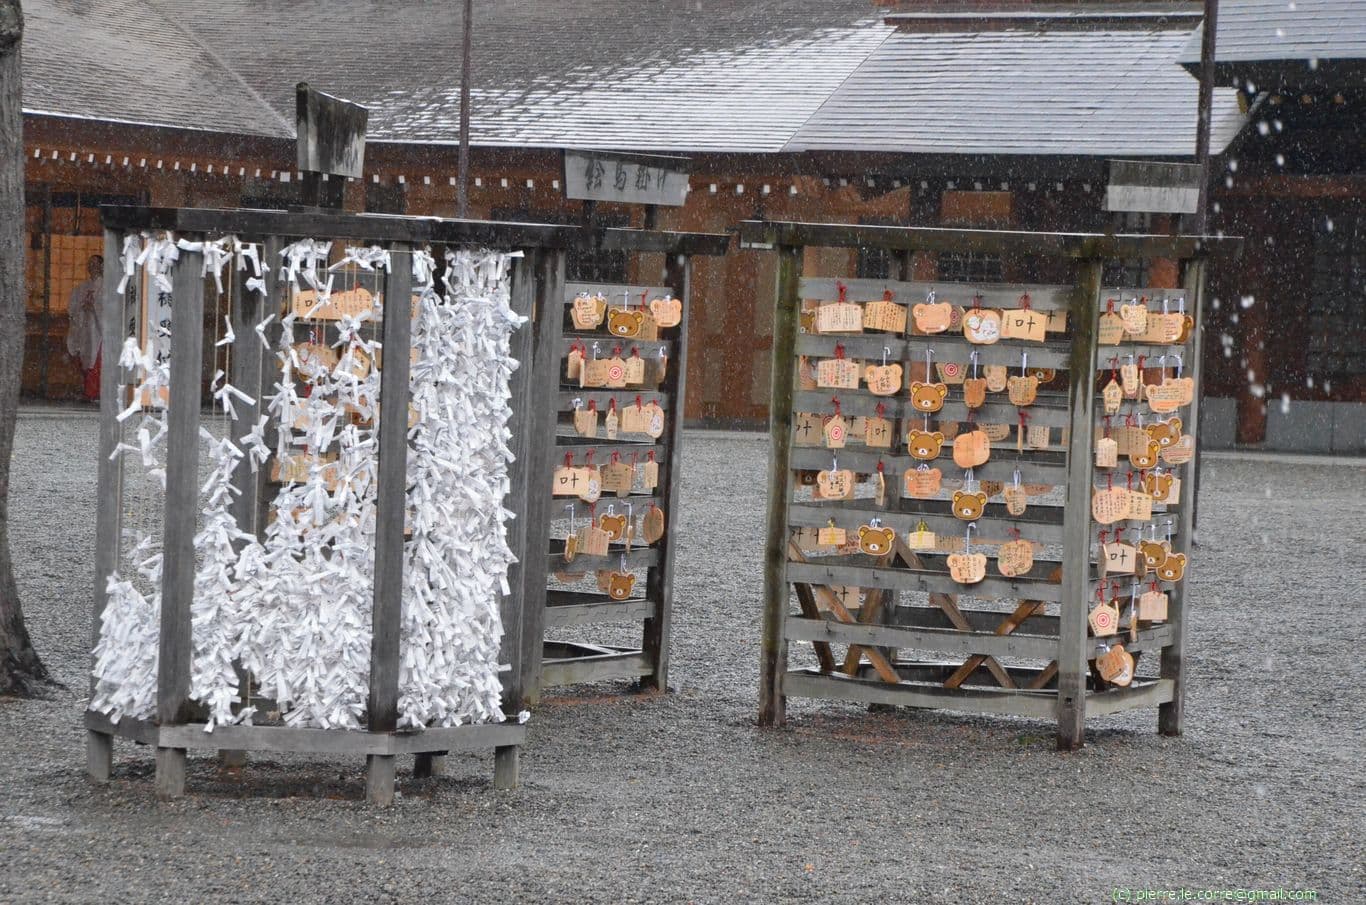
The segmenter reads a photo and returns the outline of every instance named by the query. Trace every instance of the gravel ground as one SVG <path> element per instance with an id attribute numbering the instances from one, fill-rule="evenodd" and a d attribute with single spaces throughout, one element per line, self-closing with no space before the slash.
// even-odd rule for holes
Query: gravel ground
<path id="1" fill-rule="evenodd" d="M 1199 555 L 1193 563 L 1187 732 L 1180 740 L 1158 737 L 1153 712 L 1094 720 L 1084 751 L 1060 755 L 1046 723 L 923 712 L 872 713 L 853 705 L 793 701 L 786 731 L 755 729 L 765 445 L 745 436 L 689 434 L 673 663 L 676 692 L 663 697 L 622 694 L 609 683 L 554 695 L 534 715 L 520 790 L 502 794 L 491 789 L 491 757 L 452 757 L 449 776 L 419 781 L 401 772 L 402 798 L 382 813 L 363 805 L 363 764 L 302 758 L 257 759 L 238 775 L 221 774 L 209 753 L 192 754 L 188 798 L 163 805 L 152 798 L 150 753 L 119 742 L 113 783 L 100 789 L 86 784 L 80 723 L 86 679 L 95 490 L 92 466 L 97 424 L 88 412 L 30 412 L 20 418 L 15 463 L 12 535 L 28 622 L 45 661 L 67 687 L 44 701 L 0 701 L 0 902 L 356 901 L 812 902 L 1109 902 L 1114 888 L 1316 889 L 1322 902 L 1363 901 L 1363 669 L 1355 645 L 1366 635 L 1361 572 L 1344 552 L 1366 545 L 1366 524 L 1352 510 L 1366 492 L 1366 467 L 1223 457 L 1206 465 Z"/>

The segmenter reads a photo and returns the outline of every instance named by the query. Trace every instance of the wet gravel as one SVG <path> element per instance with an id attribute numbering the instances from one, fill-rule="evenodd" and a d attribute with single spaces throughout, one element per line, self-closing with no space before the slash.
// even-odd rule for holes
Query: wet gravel
<path id="1" fill-rule="evenodd" d="M 93 536 L 95 419 L 86 412 L 27 412 L 18 423 L 12 531 L 25 610 L 42 656 L 66 688 L 41 701 L 0 701 L 0 902 L 260 902 L 513 901 L 638 902 L 1110 902 L 1113 888 L 1316 889 L 1322 902 L 1363 901 L 1363 721 L 1361 644 L 1366 634 L 1359 552 L 1366 543 L 1366 525 L 1356 511 L 1366 491 L 1366 467 L 1228 457 L 1208 462 L 1202 489 L 1201 547 L 1191 569 L 1190 686 L 1185 737 L 1169 740 L 1155 734 L 1155 712 L 1093 720 L 1084 751 L 1060 755 L 1045 723 L 916 711 L 872 713 L 855 705 L 793 701 L 787 730 L 758 731 L 755 718 L 765 445 L 751 437 L 689 433 L 671 695 L 642 697 L 610 683 L 554 693 L 534 715 L 520 790 L 501 794 L 491 788 L 491 756 L 452 757 L 448 776 L 416 781 L 401 765 L 401 798 L 391 810 L 375 811 L 363 804 L 363 763 L 299 757 L 256 758 L 242 772 L 221 772 L 209 751 L 192 754 L 188 798 L 168 804 L 153 799 L 151 752 L 119 742 L 113 783 L 99 788 L 86 784 L 80 717 L 86 686 Z M 595 637 L 630 641 L 627 630 Z"/>

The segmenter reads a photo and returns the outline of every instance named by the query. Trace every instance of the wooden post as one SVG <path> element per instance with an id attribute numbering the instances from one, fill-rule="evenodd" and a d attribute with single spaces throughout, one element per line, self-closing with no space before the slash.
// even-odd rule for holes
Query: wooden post
<path id="1" fill-rule="evenodd" d="M 1159 676 L 1174 681 L 1172 701 L 1159 705 L 1159 733 L 1173 737 L 1182 733 L 1185 685 L 1183 659 L 1186 628 L 1184 609 L 1184 590 L 1190 580 L 1189 566 L 1183 580 L 1175 584 L 1168 594 L 1168 623 L 1172 629 L 1171 643 L 1161 650 Z M 1198 431 L 1203 346 L 1204 290 L 1206 262 L 1202 257 L 1187 260 L 1184 284 L 1194 323 L 1190 338 L 1191 348 L 1185 366 L 1186 375 L 1193 379 L 1197 391 L 1191 403 L 1188 418 Z M 1188 556 L 1193 542 L 1195 506 L 1198 483 L 1193 480 L 1184 480 L 1181 487 L 1178 516 L 1178 536 L 1186 546 Z M 1196 473 L 1200 467 L 1198 454 L 1190 472 Z"/>
<path id="2" fill-rule="evenodd" d="M 770 406 L 770 469 L 764 575 L 764 603 L 761 662 L 759 725 L 770 727 L 785 724 L 786 698 L 781 688 L 787 664 L 787 644 L 784 635 L 790 593 L 787 578 L 788 511 L 792 492 L 792 473 L 789 463 L 793 415 L 793 401 L 796 365 L 795 352 L 800 312 L 799 284 L 802 266 L 802 248 L 798 246 L 779 246 L 776 280 Z"/>
<path id="3" fill-rule="evenodd" d="M 385 365 L 381 377 L 378 435 L 377 487 L 372 636 L 368 712 L 370 733 L 392 733 L 397 729 L 406 499 L 406 470 L 411 334 L 411 255 L 407 244 L 396 244 L 390 247 L 391 262 L 384 278 L 382 339 Z M 377 806 L 389 806 L 394 798 L 395 759 L 393 755 L 369 755 L 368 760 L 367 799 Z"/>
<path id="4" fill-rule="evenodd" d="M 669 457 L 661 482 L 663 486 L 662 501 L 665 517 L 665 542 L 660 546 L 659 563 L 647 572 L 647 597 L 654 601 L 655 612 L 644 623 L 643 650 L 652 666 L 651 674 L 642 678 L 641 686 L 661 691 L 668 691 L 669 644 L 670 644 L 675 541 L 682 470 L 682 443 L 687 362 L 688 331 L 691 308 L 691 259 L 685 255 L 670 254 L 666 256 L 665 283 L 670 289 L 678 292 L 683 305 L 683 315 L 678 328 L 674 356 L 664 390 L 672 401 L 666 414 L 665 435 L 668 443 Z"/>
<path id="5" fill-rule="evenodd" d="M 1103 266 L 1100 259 L 1087 259 L 1079 263 L 1079 283 L 1068 314 L 1072 338 L 1069 362 L 1069 393 L 1070 421 L 1067 464 L 1068 471 L 1067 500 L 1063 525 L 1063 553 L 1058 651 L 1057 746 L 1064 751 L 1083 746 L 1088 666 L 1087 624 L 1091 567 L 1090 563 L 1091 503 L 1094 459 L 1092 454 L 1095 386 L 1096 344 Z"/>
<path id="6" fill-rule="evenodd" d="M 204 339 L 202 253 L 187 250 L 178 257 L 172 276 L 172 309 L 165 506 L 163 525 L 163 562 L 158 671 L 158 722 L 163 727 L 188 721 L 192 644 L 191 607 L 194 595 L 196 518 L 199 511 L 198 476 L 202 365 Z M 156 787 L 159 798 L 175 798 L 184 793 L 186 749 L 157 747 Z"/>
<path id="7" fill-rule="evenodd" d="M 253 399 L 250 403 L 239 401 L 236 405 L 237 419 L 228 421 L 231 439 L 235 441 L 255 424 L 263 409 L 263 399 L 270 385 L 267 375 L 270 357 L 255 336 L 255 329 L 267 311 L 273 311 L 262 295 L 247 288 L 250 271 L 231 268 L 232 287 L 229 320 L 233 334 L 241 339 L 232 346 L 229 382 Z M 253 468 L 249 457 L 243 456 L 234 468 L 232 484 L 240 493 L 230 501 L 229 507 L 238 528 L 259 538 L 264 528 L 266 511 L 261 505 L 265 490 L 267 471 Z M 248 759 L 247 751 L 237 749 L 220 749 L 218 753 L 220 764 L 225 767 L 243 767 Z M 239 694 L 245 706 L 249 678 L 239 664 L 236 668 L 241 685 Z M 267 279 L 266 283 L 274 297 L 278 299 L 279 281 Z M 240 542 L 234 545 L 239 552 L 246 543 Z M 268 247 L 265 262 L 271 260 Z"/>
<path id="8" fill-rule="evenodd" d="M 501 618 L 503 630 L 499 663 L 508 663 L 509 671 L 503 685 L 503 710 L 511 716 L 525 707 L 528 674 L 523 637 L 526 616 L 524 574 L 529 558 L 543 557 L 543 551 L 529 543 L 530 526 L 525 515 L 529 498 L 543 489 L 530 468 L 533 445 L 545 436 L 533 432 L 533 413 L 537 397 L 535 391 L 537 374 L 533 368 L 537 324 L 535 320 L 536 276 L 540 262 L 540 252 L 528 248 L 522 257 L 514 260 L 511 293 L 511 306 L 514 312 L 528 318 L 528 322 L 512 333 L 509 352 L 520 366 L 511 374 L 509 403 L 512 413 L 510 447 L 514 459 L 509 467 L 509 493 L 504 505 L 518 516 L 508 524 L 508 544 L 517 560 L 509 567 L 507 578 L 511 593 L 502 599 Z"/>
<path id="9" fill-rule="evenodd" d="M 107 581 L 118 565 L 121 531 L 121 495 L 123 468 L 122 457 L 111 458 L 120 439 L 121 429 L 116 417 L 121 406 L 118 393 L 121 371 L 119 360 L 125 323 L 124 299 L 116 290 L 122 276 L 121 255 L 121 235 L 107 228 L 104 232 L 104 251 L 101 395 L 97 469 L 97 499 L 95 567 L 91 638 L 91 661 L 93 667 L 95 646 L 99 641 L 103 613 L 107 603 Z M 90 779 L 106 783 L 112 770 L 113 737 L 91 730 L 87 735 L 87 768 Z M 92 670 L 88 686 L 93 693 L 95 683 Z"/>
<path id="10" fill-rule="evenodd" d="M 527 423 L 528 436 L 536 438 L 528 457 L 528 493 L 524 516 L 526 527 L 526 552 L 521 573 L 523 585 L 523 621 L 522 636 L 523 694 L 526 705 L 539 702 L 542 667 L 550 529 L 554 502 L 550 491 L 555 462 L 555 438 L 557 418 L 557 393 L 536 391 Z M 534 351 L 529 371 L 532 380 L 540 382 L 545 374 L 558 374 L 564 314 L 565 253 L 557 248 L 538 255 Z"/>
<path id="11" fill-rule="evenodd" d="M 520 757 L 520 747 L 515 745 L 508 746 L 499 746 L 495 748 L 495 768 L 494 785 L 497 790 L 513 790 L 519 785 Z"/>

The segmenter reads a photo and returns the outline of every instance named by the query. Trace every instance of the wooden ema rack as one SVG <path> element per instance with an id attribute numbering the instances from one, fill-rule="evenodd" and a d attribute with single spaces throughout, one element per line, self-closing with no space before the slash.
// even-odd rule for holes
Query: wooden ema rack
<path id="1" fill-rule="evenodd" d="M 559 640 L 545 640 L 538 688 L 615 679 L 637 679 L 644 688 L 667 689 L 679 479 L 681 465 L 682 407 L 685 388 L 690 260 L 680 255 L 669 269 L 670 287 L 572 282 L 564 285 L 562 312 L 545 319 L 541 339 L 555 349 L 553 369 L 539 375 L 546 421 L 553 421 L 553 457 L 536 490 L 549 499 L 549 519 L 544 523 L 547 583 L 538 602 L 528 593 L 528 607 L 542 612 L 546 631 L 623 621 L 641 624 L 641 644 L 629 647 Z M 571 562 L 565 556 L 569 530 L 610 511 L 639 525 L 652 505 L 663 511 L 664 535 L 651 545 L 637 535 L 629 552 L 623 540 L 612 541 L 607 556 L 576 554 Z M 552 493 L 553 472 L 562 467 L 606 466 L 614 462 L 638 466 L 632 491 L 623 497 L 605 490 L 596 503 Z M 645 376 L 643 381 L 615 389 L 582 385 L 567 375 L 568 358 L 577 349 L 586 359 L 640 356 Z M 682 318 L 676 326 L 658 328 L 657 338 L 611 335 L 609 323 L 610 310 L 639 310 L 653 299 L 676 299 L 682 303 Z M 615 440 L 604 436 L 609 411 L 621 416 L 628 407 L 653 403 L 663 410 L 662 434 L 656 439 L 645 433 L 620 433 Z M 577 329 L 570 313 L 576 297 L 605 297 L 609 313 L 597 329 Z M 598 571 L 626 571 L 638 576 L 624 600 L 592 585 Z M 596 436 L 582 436 L 574 427 L 575 411 L 596 412 Z M 657 485 L 647 490 L 639 473 L 652 461 L 658 469 Z"/>
<path id="2" fill-rule="evenodd" d="M 1206 252 L 1217 240 L 1159 236 L 1114 236 L 750 222 L 741 224 L 741 245 L 778 251 L 771 423 L 773 452 L 766 547 L 760 723 L 781 725 L 789 696 L 1015 715 L 1056 720 L 1060 748 L 1080 746 L 1087 716 L 1157 706 L 1162 733 L 1180 733 L 1184 692 L 1185 580 L 1167 584 L 1167 619 L 1138 621 L 1131 641 L 1126 620 L 1114 637 L 1097 638 L 1087 625 L 1097 588 L 1111 586 L 1097 563 L 1099 530 L 1150 525 L 1152 519 L 1097 526 L 1090 511 L 1093 487 L 1106 487 L 1109 474 L 1124 487 L 1129 468 L 1099 469 L 1094 464 L 1110 357 L 1145 359 L 1149 370 L 1180 355 L 1196 392 L 1177 414 L 1191 431 L 1198 422 L 1201 299 Z M 1098 319 L 1121 290 L 1102 287 L 1104 262 L 1120 258 L 1176 258 L 1184 271 L 1182 288 L 1124 288 L 1125 300 L 1167 298 L 1173 312 L 1181 304 L 1193 320 L 1185 343 L 1097 345 Z M 949 556 L 962 547 L 969 521 L 955 515 L 950 488 L 966 474 L 952 459 L 955 440 L 972 422 L 1009 428 L 971 475 L 997 501 L 1004 485 L 1036 485 L 1024 511 L 1012 516 L 1002 502 L 988 501 L 974 519 L 973 553 L 990 551 L 1015 538 L 1033 542 L 1033 566 L 1004 575 L 993 552 L 980 582 L 963 584 L 950 573 Z M 923 375 L 928 348 L 935 364 L 956 363 L 965 370 L 975 349 L 979 368 L 1003 365 L 1022 377 L 1022 352 L 1029 368 L 1052 371 L 1032 404 L 1017 409 L 1004 392 L 990 394 L 975 412 L 967 407 L 962 384 L 950 383 L 941 409 L 928 415 L 912 401 L 909 384 L 941 380 Z M 912 254 L 973 251 L 1052 260 L 1047 266 L 1077 276 L 1073 285 L 981 285 L 910 281 Z M 915 327 L 911 312 L 933 289 L 942 303 L 987 309 L 1019 308 L 1025 295 L 1034 314 L 1055 317 L 1043 340 L 1003 339 L 991 345 L 970 344 L 959 327 L 928 336 Z M 887 281 L 802 278 L 802 250 L 807 246 L 888 248 L 902 279 Z M 805 314 L 839 300 L 858 304 L 889 300 L 908 309 L 905 331 L 819 334 Z M 876 365 L 896 363 L 905 371 L 899 391 L 875 396 L 861 380 L 857 389 L 814 388 L 807 368 L 839 355 Z M 831 449 L 810 431 L 834 414 L 834 398 L 848 423 L 879 414 L 893 423 L 888 448 L 866 447 L 854 428 L 844 449 Z M 1171 522 L 1172 551 L 1188 553 L 1196 460 L 1180 467 L 1180 496 L 1155 512 L 1153 519 Z M 1149 668 L 1125 686 L 1103 680 L 1097 665 L 1108 644 L 1122 642 L 1134 658 L 1158 658 L 1157 676 Z M 859 481 L 852 499 L 825 499 L 804 483 L 836 465 Z M 923 464 L 941 469 L 945 492 L 919 497 L 903 493 L 903 475 Z M 918 458 L 907 445 L 911 428 L 946 434 L 938 457 Z M 858 549 L 857 533 L 869 524 L 892 531 L 890 548 Z M 1019 448 L 1020 410 L 1029 428 L 1048 429 L 1048 448 Z M 815 666 L 789 669 L 789 645 L 811 645 Z M 819 544 L 821 528 L 844 529 L 844 547 Z M 1125 576 L 1118 610 L 1129 615 L 1131 580 Z M 880 504 L 873 491 L 880 467 L 887 491 Z M 1143 403 L 1126 399 L 1121 413 L 1147 411 Z M 916 534 L 923 527 L 938 538 L 931 548 Z"/>

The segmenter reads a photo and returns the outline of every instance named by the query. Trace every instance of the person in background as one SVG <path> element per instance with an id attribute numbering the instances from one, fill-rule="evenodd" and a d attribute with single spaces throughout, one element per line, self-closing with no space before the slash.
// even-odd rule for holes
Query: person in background
<path id="1" fill-rule="evenodd" d="M 87 262 L 88 279 L 73 288 L 69 301 L 69 327 L 67 337 L 68 353 L 77 360 L 83 375 L 83 396 L 88 401 L 99 400 L 102 332 L 103 256 L 93 254 Z"/>

